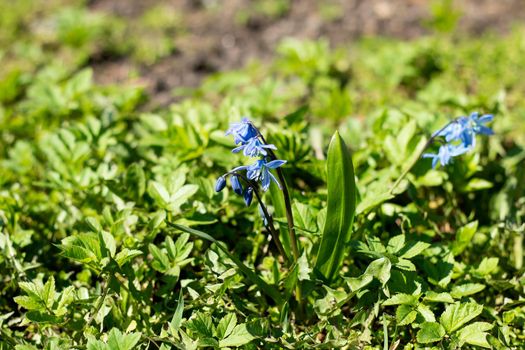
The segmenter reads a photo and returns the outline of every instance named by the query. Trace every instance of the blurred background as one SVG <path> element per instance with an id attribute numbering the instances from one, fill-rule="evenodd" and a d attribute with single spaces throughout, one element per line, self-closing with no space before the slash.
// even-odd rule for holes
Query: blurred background
<path id="1" fill-rule="evenodd" d="M 93 67 L 94 82 L 102 84 L 134 83 L 144 87 L 149 97 L 149 106 L 165 106 L 179 99 L 185 90 L 181 88 L 198 86 L 204 77 L 216 72 L 238 69 L 254 62 L 270 62 L 284 38 L 319 39 L 331 47 L 344 47 L 361 38 L 378 36 L 409 40 L 428 35 L 447 35 L 455 37 L 505 34 L 525 21 L 525 0 L 464 0 L 460 1 L 434 0 L 327 0 L 323 1 L 303 0 L 88 0 L 52 0 L 48 1 L 28 0 L 6 1 L 0 2 L 0 61 L 0 79 L 45 64 L 50 60 L 66 67 Z"/>

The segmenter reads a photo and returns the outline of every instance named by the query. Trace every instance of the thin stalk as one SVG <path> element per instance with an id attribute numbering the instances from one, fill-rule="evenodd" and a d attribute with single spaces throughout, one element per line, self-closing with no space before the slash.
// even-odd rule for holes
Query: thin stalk
<path id="1" fill-rule="evenodd" d="M 94 311 L 90 317 L 85 327 L 87 329 L 91 324 L 94 319 L 101 308 L 108 294 L 109 290 L 109 281 L 110 275 L 106 275 L 108 276 L 104 279 L 105 284 L 103 288 L 103 292 L 100 299 L 97 304 Z"/>
<path id="2" fill-rule="evenodd" d="M 263 213 L 267 220 L 267 224 L 265 224 L 266 229 L 269 231 L 276 245 L 279 252 L 284 258 L 289 265 L 290 263 L 289 259 L 286 254 L 279 237 L 279 235 L 274 226 L 273 221 L 273 217 L 269 213 L 256 186 L 252 181 L 247 178 L 242 174 L 236 172 L 232 172 L 232 174 L 239 177 L 251 188 L 252 188 L 254 193 Z"/>
<path id="3" fill-rule="evenodd" d="M 455 120 L 450 122 L 443 127 L 432 135 L 429 139 L 424 145 L 419 152 L 418 156 L 414 158 L 414 160 L 410 163 L 409 163 L 400 176 L 395 182 L 390 189 L 388 193 L 393 196 L 394 191 L 401 182 L 412 169 L 413 167 L 421 157 L 422 156 L 424 151 L 430 146 L 441 131 L 442 131 L 452 123 L 456 121 Z"/>
<path id="4" fill-rule="evenodd" d="M 297 262 L 300 256 L 298 248 L 294 222 L 292 209 L 291 204 L 289 191 L 285 179 L 284 174 L 281 168 L 277 168 L 276 170 L 282 189 L 285 205 L 288 228 L 292 250 L 295 262 Z M 277 159 L 277 158 L 273 150 L 269 149 L 268 148 L 268 152 L 273 161 Z M 268 144 L 263 135 L 259 131 L 259 136 L 264 144 Z"/>
<path id="5" fill-rule="evenodd" d="M 300 256 L 299 250 L 298 248 L 292 209 L 289 191 L 286 182 L 283 172 L 281 168 L 277 168 L 276 170 L 281 186 L 284 198 L 286 215 L 290 240 L 292 251 L 294 258 L 295 263 L 297 264 Z M 304 301 L 302 295 L 301 285 L 299 281 L 295 288 L 295 297 L 298 304 L 297 313 L 298 318 L 301 319 L 303 318 Z M 269 149 L 268 148 L 268 152 L 273 161 L 278 159 L 273 150 Z M 268 143 L 262 134 L 258 130 L 258 135 L 261 139 L 264 144 L 268 144 Z"/>

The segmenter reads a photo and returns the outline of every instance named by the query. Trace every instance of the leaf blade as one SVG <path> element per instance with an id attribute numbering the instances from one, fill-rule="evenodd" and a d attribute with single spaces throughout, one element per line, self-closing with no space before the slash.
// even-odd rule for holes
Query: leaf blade
<path id="1" fill-rule="evenodd" d="M 331 281 L 338 272 L 343 260 L 347 245 L 346 244 L 350 238 L 351 234 L 351 230 L 354 219 L 356 207 L 356 187 L 353 166 L 351 156 L 343 140 L 337 131 L 336 131 L 330 143 L 328 152 L 327 167 L 328 199 L 327 197 L 327 215 L 315 266 L 315 270 L 319 272 L 324 279 Z"/>

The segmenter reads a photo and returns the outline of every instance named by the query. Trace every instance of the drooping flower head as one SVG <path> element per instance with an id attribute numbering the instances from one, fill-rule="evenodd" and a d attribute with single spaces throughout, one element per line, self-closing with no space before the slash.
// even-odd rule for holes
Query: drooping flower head
<path id="1" fill-rule="evenodd" d="M 262 185 L 262 189 L 267 192 L 272 181 L 274 181 L 281 190 L 281 185 L 275 176 L 271 173 L 270 169 L 275 169 L 280 167 L 287 162 L 283 160 L 274 160 L 267 162 L 265 158 L 258 160 L 253 164 L 248 166 L 242 166 L 233 170 L 235 171 L 246 170 L 247 178 L 258 182 L 260 181 Z"/>
<path id="2" fill-rule="evenodd" d="M 230 128 L 227 130 L 226 135 L 233 135 L 235 144 L 239 145 L 232 150 L 233 153 L 238 153 L 242 151 L 244 155 L 254 158 L 258 158 L 254 164 L 244 166 L 240 166 L 234 169 L 218 178 L 215 188 L 217 192 L 221 191 L 226 185 L 225 177 L 229 175 L 232 188 L 236 194 L 242 195 L 246 205 L 249 206 L 252 202 L 256 183 L 260 183 L 263 191 L 267 191 L 273 180 L 281 190 L 281 185 L 275 176 L 271 171 L 284 165 L 286 161 L 276 159 L 275 154 L 272 152 L 277 149 L 275 145 L 267 144 L 257 128 L 253 125 L 249 119 L 243 118 L 240 122 L 230 124 Z M 262 215 L 266 226 L 268 222 L 263 212 Z M 258 203 L 260 208 L 262 203 Z M 241 174 L 245 171 L 245 175 Z"/>
<path id="3" fill-rule="evenodd" d="M 443 166 L 449 163 L 453 157 L 458 156 L 467 152 L 474 148 L 476 144 L 476 135 L 492 135 L 494 132 L 489 128 L 485 124 L 493 120 L 493 115 L 487 114 L 480 117 L 478 112 L 473 112 L 468 117 L 462 116 L 457 118 L 440 130 L 432 135 L 433 138 L 440 136 L 445 138 L 446 143 L 440 147 L 437 154 L 427 153 L 422 156 L 425 158 L 432 158 L 432 166 L 435 167 L 439 163 Z"/>

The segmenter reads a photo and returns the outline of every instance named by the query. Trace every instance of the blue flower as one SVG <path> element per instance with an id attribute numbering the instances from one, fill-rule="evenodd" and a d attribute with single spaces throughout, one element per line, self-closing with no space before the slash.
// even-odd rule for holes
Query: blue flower
<path id="1" fill-rule="evenodd" d="M 234 175 L 232 175 L 231 178 L 231 182 L 232 188 L 236 194 L 241 195 L 243 194 L 243 188 L 239 180 L 238 176 Z"/>
<path id="2" fill-rule="evenodd" d="M 215 191 L 218 192 L 222 191 L 226 185 L 226 180 L 224 176 L 221 176 L 217 179 L 215 187 Z"/>
<path id="3" fill-rule="evenodd" d="M 251 139 L 258 136 L 258 131 L 248 118 L 244 118 L 238 123 L 231 123 L 230 128 L 226 131 L 226 135 L 233 135 L 235 144 L 245 144 Z"/>
<path id="4" fill-rule="evenodd" d="M 278 186 L 281 190 L 281 186 L 276 177 L 271 173 L 270 169 L 275 169 L 281 166 L 287 162 L 283 160 L 273 160 L 268 162 L 264 159 L 260 159 L 253 164 L 248 166 L 242 166 L 235 169 L 233 171 L 246 170 L 247 172 L 247 177 L 251 180 L 260 181 L 262 185 L 262 189 L 266 191 L 268 190 L 272 179 Z"/>
<path id="5" fill-rule="evenodd" d="M 459 117 L 448 124 L 442 129 L 432 135 L 432 139 L 438 136 L 443 136 L 447 143 L 441 146 L 437 154 L 433 154 L 429 153 L 423 154 L 423 158 L 432 158 L 432 166 L 435 167 L 439 163 L 443 166 L 450 163 L 451 159 L 467 152 L 476 146 L 476 135 L 480 134 L 485 135 L 493 135 L 492 129 L 488 128 L 485 124 L 493 120 L 493 115 L 488 114 L 480 117 L 478 112 L 474 112 L 468 117 L 463 116 Z"/>
<path id="6" fill-rule="evenodd" d="M 252 202 L 253 198 L 253 189 L 254 188 L 251 187 L 247 188 L 243 195 L 243 196 L 246 206 L 250 206 Z"/>
<path id="7" fill-rule="evenodd" d="M 488 128 L 485 124 L 492 121 L 494 117 L 493 115 L 489 114 L 484 115 L 480 117 L 479 118 L 479 113 L 475 112 L 474 112 L 469 117 L 472 124 L 472 130 L 477 134 L 489 135 L 493 135 L 494 133 L 492 129 Z"/>
<path id="8" fill-rule="evenodd" d="M 267 148 L 268 149 L 276 150 L 277 148 L 272 144 L 266 144 L 261 141 L 258 137 L 253 137 L 246 142 L 237 147 L 232 150 L 233 153 L 237 153 L 243 150 L 243 155 L 253 157 L 263 156 L 267 156 L 268 154 Z"/>
<path id="9" fill-rule="evenodd" d="M 275 155 L 269 150 L 276 150 L 275 145 L 267 144 L 258 130 L 247 118 L 243 118 L 240 123 L 232 123 L 226 133 L 226 135 L 233 135 L 236 146 L 231 152 L 238 153 L 242 151 L 245 156 L 253 157 L 258 159 L 254 164 L 237 167 L 218 178 L 215 187 L 216 192 L 222 191 L 226 184 L 225 177 L 230 176 L 231 185 L 234 192 L 239 195 L 242 195 L 246 206 L 250 206 L 253 200 L 254 193 L 257 195 L 257 182 L 261 182 L 261 187 L 263 191 L 267 191 L 272 181 L 281 189 L 281 185 L 271 170 L 281 167 L 287 161 L 275 159 Z M 261 212 L 265 225 L 268 225 L 268 218 Z M 259 210 L 261 211 L 262 200 L 257 196 L 259 202 Z M 241 183 L 241 179 L 244 181 L 245 189 Z M 240 172 L 246 172 L 245 175 Z"/>
<path id="10" fill-rule="evenodd" d="M 476 138 L 475 137 L 477 134 L 492 135 L 493 131 L 484 125 L 485 124 L 493 120 L 493 115 L 487 114 L 479 117 L 479 113 L 475 112 L 468 117 L 463 116 L 456 119 L 449 124 L 434 136 L 444 136 L 446 141 L 449 142 L 458 140 L 462 142 L 463 146 L 468 149 L 475 147 Z"/>
<path id="11" fill-rule="evenodd" d="M 440 146 L 439 150 L 437 154 L 427 153 L 423 154 L 422 158 L 432 158 L 432 166 L 434 169 L 439 162 L 443 166 L 447 165 L 451 161 L 452 157 L 454 157 L 464 153 L 468 150 L 462 144 L 458 145 L 445 144 L 445 145 Z"/>

